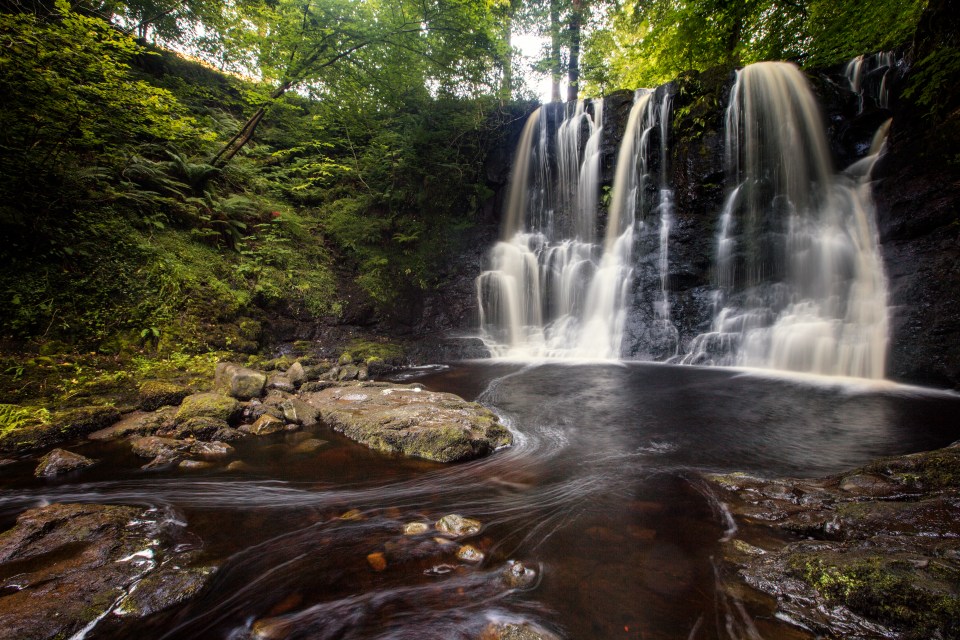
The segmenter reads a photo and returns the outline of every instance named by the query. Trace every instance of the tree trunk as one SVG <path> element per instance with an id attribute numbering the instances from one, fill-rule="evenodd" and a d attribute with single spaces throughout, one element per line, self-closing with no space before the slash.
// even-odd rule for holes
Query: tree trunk
<path id="1" fill-rule="evenodd" d="M 583 0 L 573 0 L 569 25 L 570 47 L 570 51 L 568 69 L 568 101 L 576 101 L 579 96 L 579 61 L 583 5 Z"/>
<path id="2" fill-rule="evenodd" d="M 561 102 L 560 85 L 562 70 L 560 28 L 560 0 L 551 0 L 550 9 L 551 58 L 551 101 L 556 102 Z"/>
<path id="3" fill-rule="evenodd" d="M 501 102 L 509 102 L 512 98 L 513 75 L 512 60 L 512 48 L 511 44 L 512 28 L 512 16 L 513 10 L 512 6 L 508 6 L 505 11 L 503 22 L 503 26 L 502 37 L 504 42 L 505 50 L 501 58 L 502 76 L 501 80 L 500 97 Z"/>
<path id="4" fill-rule="evenodd" d="M 286 82 L 271 93 L 269 102 L 260 106 L 241 128 L 221 149 L 210 161 L 211 166 L 222 167 L 227 163 L 251 140 L 256 129 L 266 113 L 266 109 L 269 103 L 283 96 L 292 85 L 292 82 Z"/>

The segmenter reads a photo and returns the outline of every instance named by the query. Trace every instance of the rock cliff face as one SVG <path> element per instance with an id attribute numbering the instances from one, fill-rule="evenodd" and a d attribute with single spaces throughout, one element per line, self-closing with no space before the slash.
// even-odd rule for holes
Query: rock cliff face
<path id="1" fill-rule="evenodd" d="M 918 98 L 936 60 L 929 55 L 934 48 L 958 47 L 957 19 L 945 12 L 945 2 L 932 2 L 914 44 L 897 67 L 889 109 L 867 102 L 862 110 L 840 67 L 809 74 L 809 79 L 821 103 L 836 169 L 841 170 L 866 155 L 875 131 L 892 116 L 891 134 L 886 153 L 874 168 L 874 194 L 885 269 L 890 283 L 891 333 L 887 377 L 900 381 L 956 388 L 960 383 L 960 254 L 958 212 L 960 193 L 960 165 L 956 151 L 960 135 L 960 83 L 941 80 L 935 112 Z M 659 279 L 659 221 L 649 214 L 638 231 L 631 308 L 624 345 L 630 358 L 664 360 L 686 352 L 692 338 L 710 327 L 718 219 L 728 187 L 724 170 L 724 112 L 735 76 L 732 70 L 720 68 L 703 73 L 686 73 L 660 90 L 668 92 L 673 102 L 668 158 L 669 181 L 674 193 L 674 221 L 670 236 L 668 288 L 670 292 L 671 319 L 679 334 L 672 342 L 656 330 L 652 309 L 660 290 L 649 285 Z M 467 334 L 477 325 L 474 279 L 485 266 L 486 252 L 494 243 L 515 146 L 523 120 L 520 113 L 488 161 L 488 185 L 496 194 L 488 201 L 468 253 L 451 268 L 447 286 L 423 300 L 412 334 L 426 337 L 416 354 L 435 360 L 486 355 L 478 340 L 437 340 L 440 335 Z M 605 96 L 601 189 L 611 187 L 617 150 L 633 98 L 632 92 L 624 91 Z M 959 73 L 947 69 L 949 78 Z"/>

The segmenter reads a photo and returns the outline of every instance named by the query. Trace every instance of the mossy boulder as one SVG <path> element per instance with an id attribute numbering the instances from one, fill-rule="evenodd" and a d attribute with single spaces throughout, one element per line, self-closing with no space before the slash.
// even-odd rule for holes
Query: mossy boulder
<path id="1" fill-rule="evenodd" d="M 222 362 L 216 365 L 214 388 L 221 393 L 243 400 L 261 397 L 268 379 L 266 374 L 234 363 Z"/>
<path id="2" fill-rule="evenodd" d="M 452 394 L 427 391 L 416 385 L 396 385 L 385 383 L 356 383 L 352 385 L 335 387 L 314 393 L 303 394 L 304 401 L 318 410 L 322 421 L 348 437 L 376 450 L 443 462 L 452 462 L 479 457 L 512 443 L 511 435 L 492 412 L 478 404 L 466 401 Z"/>
<path id="3" fill-rule="evenodd" d="M 229 423 L 239 416 L 242 408 L 240 404 L 235 398 L 220 394 L 211 392 L 190 395 L 184 399 L 178 411 L 175 419 L 178 425 L 184 423 L 192 418 L 201 417 L 215 418 Z"/>
<path id="4" fill-rule="evenodd" d="M 172 406 L 179 405 L 185 397 L 192 392 L 189 388 L 176 383 L 158 380 L 147 380 L 139 386 L 139 399 L 138 404 L 140 409 L 146 411 L 154 411 L 164 406 Z"/>

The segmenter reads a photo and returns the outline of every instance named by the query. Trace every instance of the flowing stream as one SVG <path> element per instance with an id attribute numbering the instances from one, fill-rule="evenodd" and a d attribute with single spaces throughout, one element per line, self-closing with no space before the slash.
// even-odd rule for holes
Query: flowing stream
<path id="1" fill-rule="evenodd" d="M 772 639 L 806 637 L 767 612 L 744 609 L 717 588 L 713 560 L 728 523 L 697 475 L 703 471 L 748 471 L 765 475 L 821 475 L 846 469 L 877 456 L 937 447 L 960 437 L 955 420 L 960 404 L 958 396 L 873 382 L 842 386 L 830 381 L 771 378 L 751 372 L 657 364 L 526 365 L 515 363 L 459 364 L 421 379 L 429 387 L 479 399 L 499 411 L 517 435 L 517 445 L 481 460 L 449 466 L 381 455 L 319 428 L 328 445 L 310 455 L 293 453 L 294 433 L 238 443 L 247 473 L 142 470 L 125 443 L 83 445 L 74 449 L 103 461 L 79 476 L 50 481 L 33 479 L 30 461 L 0 468 L 0 526 L 6 528 L 27 507 L 58 501 L 142 504 L 168 509 L 188 524 L 198 563 L 219 566 L 212 583 L 194 599 L 139 622 L 109 614 L 89 632 L 86 639 L 245 638 L 254 624 L 264 638 L 414 639 L 477 639 L 490 621 L 527 621 L 571 639 L 736 639 L 747 626 Z M 468 540 L 487 554 L 478 566 L 462 563 L 430 536 L 404 537 L 400 528 L 407 522 L 432 522 L 451 512 L 482 520 L 484 529 Z M 512 559 L 537 572 L 536 579 L 522 588 L 508 589 L 497 576 Z M 365 558 L 383 552 L 387 568 L 376 572 Z"/>

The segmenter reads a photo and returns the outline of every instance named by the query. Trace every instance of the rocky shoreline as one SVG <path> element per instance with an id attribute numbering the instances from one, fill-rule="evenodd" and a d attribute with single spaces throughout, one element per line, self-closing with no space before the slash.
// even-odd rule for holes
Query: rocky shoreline
<path id="1" fill-rule="evenodd" d="M 724 513 L 728 514 L 730 527 L 722 543 L 721 581 L 727 596 L 772 614 L 816 638 L 900 638 L 911 640 L 960 637 L 960 441 L 944 449 L 877 460 L 850 472 L 815 480 L 758 478 L 743 474 L 707 475 L 702 478 Z"/>

